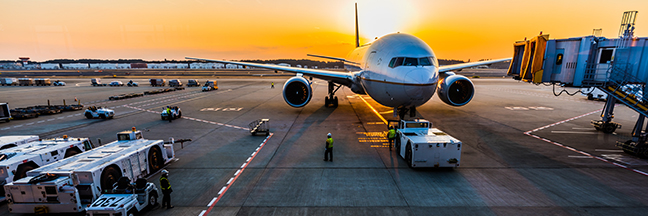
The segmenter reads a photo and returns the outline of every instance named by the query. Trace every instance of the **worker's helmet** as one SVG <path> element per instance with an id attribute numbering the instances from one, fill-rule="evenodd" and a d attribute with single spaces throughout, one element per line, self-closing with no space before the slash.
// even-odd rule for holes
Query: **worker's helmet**
<path id="1" fill-rule="evenodd" d="M 328 133 L 327 136 L 330 137 L 332 136 L 331 133 Z"/>
<path id="2" fill-rule="evenodd" d="M 170 173 L 166 170 L 164 169 L 161 171 L 162 175 L 167 175 Z"/>
<path id="3" fill-rule="evenodd" d="M 389 129 L 393 129 L 395 127 L 391 126 L 390 125 Z"/>
<path id="4" fill-rule="evenodd" d="M 167 106 L 167 108 L 170 108 L 170 106 Z"/>

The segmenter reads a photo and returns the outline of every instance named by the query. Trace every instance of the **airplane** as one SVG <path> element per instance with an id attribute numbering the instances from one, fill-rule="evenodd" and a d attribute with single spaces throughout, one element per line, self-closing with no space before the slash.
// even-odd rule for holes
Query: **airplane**
<path id="1" fill-rule="evenodd" d="M 439 98 L 448 105 L 455 106 L 464 106 L 473 99 L 475 89 L 472 81 L 464 76 L 452 73 L 456 70 L 510 60 L 512 58 L 439 66 L 438 61 L 432 49 L 422 40 L 412 35 L 403 33 L 394 33 L 383 36 L 368 44 L 360 45 L 359 40 L 357 2 L 355 6 L 356 23 L 356 48 L 348 54 L 346 58 L 342 58 L 308 54 L 308 56 L 330 59 L 344 62 L 345 68 L 348 72 L 331 71 L 318 69 L 296 68 L 284 66 L 189 57 L 184 57 L 187 59 L 238 65 L 295 73 L 296 75 L 286 81 L 283 87 L 283 98 L 290 107 L 301 108 L 308 104 L 312 97 L 312 77 L 328 81 L 328 94 L 325 98 L 325 107 L 338 107 L 338 98 L 334 95 L 342 86 L 346 86 L 354 93 L 368 95 L 378 103 L 394 109 L 394 116 L 404 120 L 408 112 L 410 117 L 416 117 L 416 107 L 425 104 L 437 92 Z M 311 77 L 311 81 L 305 78 L 305 75 Z"/>

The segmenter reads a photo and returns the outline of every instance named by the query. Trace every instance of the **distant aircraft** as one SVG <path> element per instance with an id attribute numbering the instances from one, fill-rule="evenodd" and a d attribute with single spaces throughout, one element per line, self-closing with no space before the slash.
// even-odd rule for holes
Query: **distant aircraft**
<path id="1" fill-rule="evenodd" d="M 325 99 L 325 106 L 338 107 L 338 98 L 334 95 L 341 86 L 345 86 L 355 93 L 368 95 L 381 105 L 394 108 L 394 116 L 398 115 L 402 120 L 408 112 L 410 117 L 416 117 L 416 107 L 422 105 L 431 99 L 437 89 L 439 98 L 447 104 L 454 106 L 462 106 L 470 102 L 474 94 L 474 85 L 469 79 L 461 75 L 457 75 L 451 71 L 510 60 L 510 58 L 442 66 L 438 66 L 438 61 L 432 49 L 422 40 L 412 35 L 401 33 L 389 34 L 379 38 L 372 43 L 363 45 L 359 44 L 357 9 L 356 2 L 356 48 L 348 54 L 346 58 L 341 58 L 317 55 L 310 56 L 342 61 L 349 72 L 341 72 L 316 69 L 297 68 L 282 66 L 187 57 L 189 59 L 240 65 L 296 73 L 296 76 L 287 80 L 283 87 L 283 97 L 287 104 L 293 107 L 299 108 L 308 104 L 312 97 L 312 84 L 304 75 L 328 81 L 328 95 Z"/>

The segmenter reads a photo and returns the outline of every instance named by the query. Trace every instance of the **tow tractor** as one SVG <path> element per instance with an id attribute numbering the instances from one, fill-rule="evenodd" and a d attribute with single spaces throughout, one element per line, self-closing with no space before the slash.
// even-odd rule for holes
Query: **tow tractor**
<path id="1" fill-rule="evenodd" d="M 171 114 L 167 113 L 167 109 L 165 107 L 161 113 L 161 119 L 164 120 L 169 120 L 170 123 L 173 119 L 176 119 L 181 118 L 182 114 L 181 110 L 179 107 L 175 106 L 170 108 Z"/>
<path id="2" fill-rule="evenodd" d="M 130 183 L 132 181 L 127 177 L 121 177 L 113 188 L 111 193 L 102 194 L 101 196 L 86 209 L 86 214 L 90 216 L 99 215 L 133 215 L 148 207 L 152 207 L 158 205 L 158 193 L 156 185 L 143 178 L 137 179 L 134 185 Z"/>
<path id="3" fill-rule="evenodd" d="M 414 120 L 399 120 L 401 121 L 392 120 L 388 121 L 388 125 L 395 126 L 396 132 L 395 144 L 396 153 L 404 159 L 410 168 L 427 167 L 458 167 L 460 163 L 461 149 L 461 141 L 436 128 L 432 128 L 432 123 L 423 119 L 416 119 Z"/>
<path id="4" fill-rule="evenodd" d="M 114 110 L 109 109 L 100 107 L 91 106 L 86 109 L 84 114 L 86 118 L 90 119 L 95 118 L 100 118 L 105 119 L 107 118 L 112 119 L 114 116 Z"/>
<path id="5" fill-rule="evenodd" d="M 127 86 L 132 87 L 138 87 L 138 83 L 137 82 L 133 82 L 131 79 L 127 84 Z"/>

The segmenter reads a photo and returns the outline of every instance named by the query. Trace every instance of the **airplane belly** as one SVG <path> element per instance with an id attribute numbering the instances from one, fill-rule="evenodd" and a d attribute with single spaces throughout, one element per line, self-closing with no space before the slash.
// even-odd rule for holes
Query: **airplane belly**
<path id="1" fill-rule="evenodd" d="M 367 94 L 372 97 L 375 101 L 384 106 L 393 107 L 408 106 L 415 105 L 419 105 L 423 103 L 418 102 L 423 99 L 418 100 L 414 100 L 410 97 L 401 84 L 395 84 L 383 82 L 367 80 L 363 80 L 363 85 Z M 425 101 L 429 100 L 429 96 L 426 100 Z"/>

